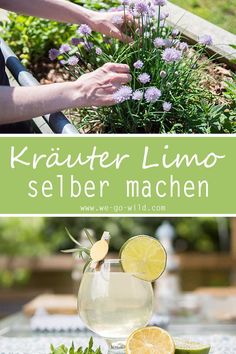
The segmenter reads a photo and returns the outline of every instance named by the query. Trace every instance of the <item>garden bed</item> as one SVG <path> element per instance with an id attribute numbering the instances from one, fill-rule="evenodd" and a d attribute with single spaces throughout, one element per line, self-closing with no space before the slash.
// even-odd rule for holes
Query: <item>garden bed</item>
<path id="1" fill-rule="evenodd" d="M 212 62 L 206 67 L 205 72 L 206 76 L 204 81 L 204 85 L 216 96 L 219 104 L 224 104 L 228 102 L 224 95 L 226 88 L 225 80 L 233 80 L 233 71 L 226 63 L 221 63 L 217 62 Z M 57 63 L 49 63 L 46 57 L 44 62 L 36 65 L 31 69 L 36 75 L 41 84 L 60 83 L 69 80 L 75 80 L 73 77 L 63 70 L 63 68 Z M 81 119 L 80 112 L 79 110 L 68 110 L 65 114 L 76 126 L 77 124 L 80 133 L 105 133 L 106 129 L 102 123 L 98 121 L 94 122 L 82 128 L 78 126 Z M 203 60 L 207 60 L 206 56 Z"/>
<path id="2" fill-rule="evenodd" d="M 197 67 L 202 67 L 200 76 L 195 75 L 186 90 L 179 90 L 184 80 L 176 79 L 170 68 L 161 63 L 160 70 L 168 68 L 167 76 L 171 84 L 175 83 L 170 96 L 168 87 L 164 87 L 161 92 L 161 98 L 155 102 L 151 102 L 148 106 L 143 97 L 139 110 L 135 113 L 136 102 L 121 102 L 112 109 L 82 109 L 65 112 L 81 133 L 236 133 L 236 81 L 233 87 L 235 78 L 234 73 L 236 65 L 232 60 L 236 52 L 231 45 L 236 44 L 236 36 L 174 5 L 169 3 L 168 8 L 171 14 L 168 19 L 164 33 L 156 29 L 155 35 L 171 38 L 171 32 L 168 25 L 174 25 L 174 29 L 182 32 L 173 37 L 174 49 L 177 49 L 177 40 L 194 45 L 190 52 L 197 56 L 201 49 L 196 42 L 207 33 L 213 37 L 214 44 L 204 48 L 206 54 L 198 58 Z M 50 63 L 47 57 L 31 64 L 31 69 L 42 84 L 74 80 L 73 76 L 56 63 Z M 118 45 L 121 52 L 125 48 L 122 44 L 112 43 L 109 48 L 102 43 L 99 35 L 95 34 L 95 45 L 101 45 L 103 50 L 108 50 L 107 54 L 111 55 L 109 61 L 116 61 L 119 57 L 112 52 Z M 153 67 L 156 66 L 154 59 L 149 67 L 152 79 L 149 86 L 159 87 L 163 83 L 155 76 L 159 74 L 156 69 L 152 72 Z M 98 63 L 94 58 L 94 52 L 84 54 L 84 59 L 91 63 L 92 70 L 108 61 L 103 58 Z M 122 57 L 120 61 L 128 64 L 132 67 L 139 51 L 136 47 L 136 53 L 132 54 L 128 51 L 131 58 Z M 137 72 L 132 71 L 133 80 L 131 84 L 142 90 L 144 98 L 148 85 L 141 87 L 137 80 Z M 176 75 L 183 76 L 188 69 L 188 65 L 182 69 L 180 64 Z M 69 38 L 75 34 L 75 27 L 69 29 Z M 167 104 L 168 110 L 161 109 L 163 104 Z M 156 54 L 160 58 L 161 52 L 158 47 Z M 177 61 L 174 60 L 172 67 L 177 67 Z M 151 42 L 146 47 L 147 51 L 154 50 L 148 47 Z M 71 55 L 77 55 L 73 48 Z M 214 54 L 214 60 L 208 59 Z M 22 56 L 23 60 L 27 60 L 27 56 Z M 231 82 L 231 88 L 225 81 Z M 149 41 L 142 38 L 143 43 Z M 186 59 L 184 64 L 190 65 Z M 125 119 L 128 111 L 128 121 Z M 145 56 L 141 59 L 147 60 Z"/>

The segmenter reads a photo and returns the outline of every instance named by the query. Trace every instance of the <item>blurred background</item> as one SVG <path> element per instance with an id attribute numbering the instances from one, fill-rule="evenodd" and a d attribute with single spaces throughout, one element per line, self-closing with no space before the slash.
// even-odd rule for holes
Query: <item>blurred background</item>
<path id="1" fill-rule="evenodd" d="M 74 36 L 77 26 L 73 26 L 56 22 L 13 14 L 14 13 L 7 14 L 0 9 L 0 35 L 20 58 L 24 64 L 31 69 L 43 83 L 47 80 L 47 82 L 61 78 L 56 77 L 57 73 L 50 71 L 54 68 L 48 58 L 48 50 L 52 47 L 56 48 L 67 41 Z M 236 0 L 229 0 L 225 1 L 219 0 L 173 0 L 170 2 L 191 12 L 228 31 L 236 34 L 235 18 L 236 14 Z M 108 9 L 120 5 L 120 0 L 71 0 L 72 2 L 95 10 Z M 48 71 L 51 73 L 45 78 Z"/>
<path id="2" fill-rule="evenodd" d="M 109 231 L 111 235 L 110 250 L 110 257 L 118 257 L 119 250 L 124 242 L 130 237 L 141 234 L 147 234 L 158 238 L 164 245 L 168 254 L 168 263 L 165 275 L 158 280 L 155 288 L 156 302 L 156 310 L 160 312 L 189 315 L 199 310 L 199 295 L 214 296 L 217 303 L 216 308 L 220 309 L 220 301 L 224 304 L 226 296 L 231 301 L 228 306 L 232 309 L 232 301 L 236 302 L 236 219 L 207 217 L 197 218 L 117 218 L 113 217 L 107 218 L 72 218 L 0 218 L 0 317 L 2 318 L 21 310 L 23 305 L 38 295 L 47 294 L 76 294 L 82 274 L 83 264 L 80 260 L 69 254 L 63 254 L 60 250 L 75 247 L 66 233 L 65 227 L 69 229 L 72 235 L 83 244 L 87 242 L 83 229 L 87 227 L 96 239 L 100 239 L 104 230 Z M 236 314 L 231 313 L 230 318 L 225 308 L 216 315 L 226 321 L 236 321 Z M 209 308 L 209 301 L 205 306 Z M 200 301 L 203 305 L 203 296 Z"/>

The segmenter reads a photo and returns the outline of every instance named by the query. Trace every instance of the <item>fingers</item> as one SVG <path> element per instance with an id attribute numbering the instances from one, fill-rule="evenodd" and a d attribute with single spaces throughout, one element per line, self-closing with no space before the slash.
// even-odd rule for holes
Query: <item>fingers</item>
<path id="1" fill-rule="evenodd" d="M 124 85 L 131 81 L 132 77 L 130 74 L 120 74 L 118 75 L 113 75 L 112 80 L 111 78 L 111 82 L 115 82 L 113 83 Z"/>
<path id="2" fill-rule="evenodd" d="M 122 40 L 122 33 L 119 28 L 114 25 L 110 25 L 109 32 L 109 36 L 115 38 L 119 40 Z"/>
<path id="3" fill-rule="evenodd" d="M 131 43 L 133 42 L 133 38 L 129 36 L 124 33 L 124 30 L 128 28 L 132 29 L 132 27 L 138 28 L 138 21 L 134 19 L 133 15 L 129 13 L 126 13 L 123 17 L 124 22 L 123 23 L 120 27 L 119 25 L 118 28 L 120 33 L 119 34 L 120 37 L 119 38 L 122 42 L 127 43 Z"/>
<path id="4" fill-rule="evenodd" d="M 97 94 L 113 94 L 128 82 L 127 79 L 123 78 L 125 79 L 116 78 L 118 79 L 112 81 L 108 84 L 102 86 L 97 90 Z"/>
<path id="5" fill-rule="evenodd" d="M 124 73 L 130 73 L 130 69 L 128 65 L 124 64 L 111 63 L 108 63 L 104 64 L 102 68 L 107 72 L 111 72 L 123 74 L 122 73 L 126 74 Z"/>
<path id="6" fill-rule="evenodd" d="M 115 38 L 120 40 L 121 41 L 125 43 L 129 43 L 133 42 L 133 39 L 127 35 L 123 33 L 121 29 L 117 28 L 114 30 L 110 30 L 110 35 Z"/>
<path id="7" fill-rule="evenodd" d="M 132 14 L 130 13 L 125 13 L 125 14 L 124 16 L 123 11 L 115 11 L 111 13 L 113 14 L 112 15 L 114 19 L 114 16 L 118 16 L 122 18 L 124 22 L 125 22 L 129 25 L 130 24 L 131 26 L 134 20 L 134 18 Z"/>
<path id="8" fill-rule="evenodd" d="M 109 106 L 116 105 L 117 103 L 114 98 L 113 95 L 107 95 L 107 96 L 102 98 L 100 103 L 99 106 Z"/>
<path id="9" fill-rule="evenodd" d="M 133 39 L 127 35 L 122 32 L 121 29 L 120 29 L 114 25 L 112 25 L 111 27 L 110 25 L 109 36 L 117 39 L 121 41 L 126 43 L 130 43 L 133 42 Z"/>
<path id="10" fill-rule="evenodd" d="M 126 13 L 124 17 L 124 21 L 127 22 L 128 22 L 132 23 L 134 19 L 133 15 L 130 13 Z"/>
<path id="11" fill-rule="evenodd" d="M 106 89 L 105 91 L 108 96 L 109 94 L 112 95 L 117 91 L 119 87 L 117 86 L 111 86 L 107 88 Z"/>
<path id="12" fill-rule="evenodd" d="M 123 34 L 125 33 L 120 32 L 121 37 L 121 41 L 125 43 L 132 43 L 133 41 L 133 40 L 130 36 Z"/>

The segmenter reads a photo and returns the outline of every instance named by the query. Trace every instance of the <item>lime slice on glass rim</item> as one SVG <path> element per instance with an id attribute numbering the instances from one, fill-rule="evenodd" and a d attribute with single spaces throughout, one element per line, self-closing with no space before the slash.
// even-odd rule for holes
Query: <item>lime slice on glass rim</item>
<path id="1" fill-rule="evenodd" d="M 175 346 L 175 354 L 208 354 L 210 351 L 210 345 L 205 345 L 180 338 L 174 338 Z"/>
<path id="2" fill-rule="evenodd" d="M 167 256 L 164 248 L 160 242 L 154 238 L 150 236 L 144 235 L 140 235 L 131 238 L 123 245 L 120 251 L 120 258 L 122 267 L 124 271 L 132 274 L 137 278 L 151 282 L 159 278 L 164 271 L 166 267 Z"/>

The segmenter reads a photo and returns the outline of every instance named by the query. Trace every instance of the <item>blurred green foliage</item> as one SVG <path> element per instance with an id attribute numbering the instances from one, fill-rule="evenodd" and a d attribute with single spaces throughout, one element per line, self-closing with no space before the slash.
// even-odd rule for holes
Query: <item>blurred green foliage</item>
<path id="1" fill-rule="evenodd" d="M 7 255 L 11 257 L 21 256 L 26 257 L 40 257 L 51 253 L 58 249 L 64 237 L 64 232 L 59 229 L 52 232 L 46 218 L 39 218 L 35 217 L 31 218 L 0 218 L 0 255 Z"/>
<path id="2" fill-rule="evenodd" d="M 15 53 L 22 61 L 25 66 L 33 65 L 39 61 L 47 61 L 48 53 L 49 49 L 53 47 L 58 47 L 72 38 L 76 31 L 77 25 L 66 24 L 37 18 L 30 16 L 26 16 L 10 13 L 9 16 L 9 21 L 0 22 L 0 27 L 2 23 L 2 30 L 1 35 Z M 118 3 L 112 0 L 107 2 L 105 1 L 89 1 L 71 0 L 72 2 L 97 10 L 103 8 L 107 9 Z"/>
<path id="3" fill-rule="evenodd" d="M 168 220 L 175 229 L 176 233 L 174 243 L 177 252 L 192 251 L 208 253 L 222 250 L 219 234 L 219 225 L 222 224 L 225 219 L 219 219 L 206 217 L 200 218 L 173 218 L 169 219 L 163 218 L 158 218 L 136 217 L 138 218 L 111 217 L 107 218 L 103 217 L 95 218 L 89 217 L 83 218 L 51 218 L 47 219 L 47 223 L 50 224 L 51 230 L 57 232 L 63 232 L 65 226 L 69 229 L 72 234 L 79 239 L 83 228 L 91 229 L 95 231 L 95 236 L 98 240 L 101 237 L 104 230 L 109 231 L 112 237 L 110 246 L 112 251 L 118 251 L 127 239 L 135 235 L 144 234 L 155 236 L 156 230 L 162 223 L 164 221 Z M 65 236 L 62 246 L 64 248 L 70 248 L 74 245 L 69 238 Z M 225 232 L 229 233 L 229 220 L 227 219 Z"/>
<path id="4" fill-rule="evenodd" d="M 50 225 L 48 225 L 46 219 L 42 218 L 0 218 L 0 256 L 8 256 L 8 269 L 0 269 L 0 285 L 6 287 L 10 287 L 15 284 L 26 284 L 30 277 L 30 270 L 22 268 L 11 268 L 11 260 L 17 257 L 39 257 L 50 254 L 58 250 L 65 236 L 64 231 L 58 229 L 51 233 Z"/>
<path id="5" fill-rule="evenodd" d="M 4 23 L 2 36 L 3 38 L 21 60 L 24 65 L 29 66 L 46 57 L 50 48 L 54 46 L 60 46 L 65 40 L 65 42 L 72 36 L 76 29 L 76 26 L 72 26 L 68 24 L 64 24 L 32 17 L 28 17 L 12 13 L 8 15 L 10 21 Z"/>
<path id="6" fill-rule="evenodd" d="M 11 261 L 16 257 L 40 257 L 58 252 L 62 249 L 73 248 L 74 245 L 67 235 L 65 229 L 66 226 L 74 236 L 80 239 L 81 231 L 85 228 L 93 230 L 96 238 L 100 239 L 104 230 L 109 231 L 112 237 L 111 242 L 111 251 L 117 252 L 128 238 L 140 234 L 156 235 L 156 230 L 164 221 L 168 220 L 175 229 L 176 234 L 174 244 L 177 252 L 186 252 L 191 251 L 205 253 L 220 251 L 227 251 L 229 248 L 230 240 L 226 238 L 226 243 L 222 244 L 219 234 L 219 228 L 224 231 L 224 236 L 229 234 L 229 219 L 219 219 L 206 217 L 202 218 L 155 218 L 139 217 L 135 218 L 113 217 L 88 217 L 74 218 L 70 217 L 56 218 L 0 218 L 0 256 L 8 256 L 8 268 L 4 270 L 0 270 L 0 286 L 9 287 L 15 284 L 26 284 L 31 275 L 30 270 L 20 268 L 16 269 L 11 266 Z"/>
<path id="7" fill-rule="evenodd" d="M 10 257 L 15 257 L 19 256 L 28 257 L 39 257 L 57 252 L 64 248 L 73 246 L 73 243 L 67 235 L 65 228 L 66 226 L 73 235 L 79 239 L 82 231 L 85 228 L 94 230 L 96 239 L 100 239 L 104 230 L 109 231 L 112 237 L 111 246 L 111 251 L 118 251 L 125 241 L 131 237 L 140 234 L 156 235 L 156 230 L 164 221 L 168 220 L 175 229 L 176 234 L 175 239 L 175 246 L 177 251 L 185 251 L 210 252 L 221 250 L 219 235 L 219 224 L 222 224 L 224 219 L 219 219 L 211 217 L 193 218 L 172 218 L 138 217 L 134 218 L 126 217 L 84 217 L 76 218 L 72 217 L 24 218 L 0 218 L 0 255 L 6 255 Z M 229 221 L 227 218 L 226 227 L 226 232 L 229 233 Z"/>
<path id="8" fill-rule="evenodd" d="M 172 0 L 170 1 L 178 5 L 215 24 L 231 32 L 236 33 L 235 19 L 236 17 L 236 4 L 235 0 L 229 0 L 225 1 L 219 0 Z"/>

